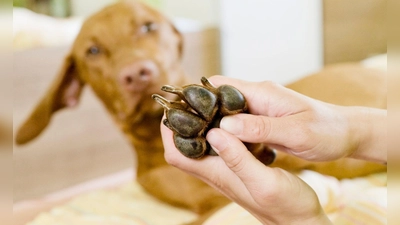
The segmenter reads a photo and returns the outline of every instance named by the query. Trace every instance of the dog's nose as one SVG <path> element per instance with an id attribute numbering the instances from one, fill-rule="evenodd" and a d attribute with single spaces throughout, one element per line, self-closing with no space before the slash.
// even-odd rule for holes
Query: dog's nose
<path id="1" fill-rule="evenodd" d="M 145 60 L 141 61 L 137 61 L 124 67 L 121 71 L 119 75 L 119 81 L 123 88 L 128 91 L 133 92 L 139 92 L 146 88 L 151 81 L 154 77 L 158 76 L 159 71 L 158 70 L 157 65 L 153 62 L 149 60 Z"/>

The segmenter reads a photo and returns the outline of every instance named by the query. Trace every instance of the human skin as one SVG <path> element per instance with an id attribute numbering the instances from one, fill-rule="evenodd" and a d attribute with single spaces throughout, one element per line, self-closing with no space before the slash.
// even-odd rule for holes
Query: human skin
<path id="1" fill-rule="evenodd" d="M 206 157 L 200 160 L 189 159 L 181 155 L 175 147 L 172 138 L 172 132 L 161 124 L 161 129 L 167 162 L 201 179 L 246 209 L 264 224 L 331 224 L 321 207 L 315 192 L 305 183 L 296 176 L 280 168 L 270 168 L 261 163 L 247 150 L 242 141 L 260 143 L 265 143 L 276 149 L 310 161 L 328 161 L 346 157 L 350 157 L 385 163 L 387 159 L 386 148 L 386 111 L 362 107 L 346 107 L 334 105 L 315 100 L 270 82 L 248 82 L 220 76 L 214 76 L 209 79 L 216 86 L 227 84 L 233 85 L 241 91 L 247 100 L 250 114 L 241 114 L 225 117 L 221 121 L 220 128 L 214 128 L 207 133 L 207 140 L 220 157 Z"/>
<path id="2" fill-rule="evenodd" d="M 236 87 L 244 94 L 249 106 L 250 114 L 242 114 L 224 117 L 221 122 L 220 127 L 243 141 L 267 144 L 271 147 L 310 161 L 330 161 L 345 157 L 360 159 L 382 163 L 387 163 L 387 126 L 386 122 L 387 116 L 387 110 L 373 108 L 352 106 L 340 106 L 326 103 L 308 97 L 271 82 L 247 82 L 220 76 L 216 76 L 209 79 L 217 86 L 227 83 Z"/>

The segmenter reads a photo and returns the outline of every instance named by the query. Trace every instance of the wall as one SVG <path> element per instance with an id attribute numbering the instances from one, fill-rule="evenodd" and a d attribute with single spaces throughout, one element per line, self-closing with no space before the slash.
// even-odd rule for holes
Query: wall
<path id="1" fill-rule="evenodd" d="M 182 17 L 195 20 L 208 27 L 219 27 L 221 34 L 222 56 L 222 71 L 224 75 L 256 81 L 261 80 L 271 80 L 281 83 L 287 83 L 320 69 L 323 64 L 323 53 L 322 0 L 283 0 L 279 1 L 269 0 L 250 0 L 246 1 L 238 0 L 144 0 L 154 5 L 170 17 Z M 73 0 L 73 10 L 76 15 L 82 15 L 94 11 L 103 6 L 118 0 L 89 0 L 83 1 Z M 208 76 L 213 74 L 204 74 Z"/>
<path id="2" fill-rule="evenodd" d="M 222 47 L 221 55 L 222 59 L 222 74 L 229 76 L 250 80 L 271 80 L 284 84 L 295 80 L 305 75 L 318 70 L 323 66 L 323 49 L 322 0 L 284 0 L 280 1 L 268 0 L 251 0 L 247 1 L 237 0 L 160 0 L 160 10 L 172 17 L 183 17 L 196 20 L 207 26 L 219 27 L 220 31 L 220 40 Z"/>
<path id="3" fill-rule="evenodd" d="M 321 0 L 282 0 L 278 1 L 270 0 L 250 0 L 246 1 L 236 0 L 221 0 L 221 16 L 222 64 L 223 74 L 229 76 L 253 81 L 268 80 L 272 80 L 279 83 L 287 83 L 313 72 L 321 68 L 323 63 L 322 36 L 322 5 Z"/>
<path id="4" fill-rule="evenodd" d="M 213 26 L 217 24 L 219 19 L 218 9 L 219 1 L 213 0 L 148 0 L 141 0 L 159 9 L 169 16 L 172 17 L 182 17 L 195 20 L 208 25 Z M 119 1 L 117 0 L 71 0 L 72 15 L 77 16 L 86 16 L 95 12 L 107 5 Z"/>
<path id="5" fill-rule="evenodd" d="M 183 17 L 196 20 L 208 26 L 214 26 L 218 25 L 219 21 L 219 0 L 163 0 L 161 4 L 161 10 L 170 16 L 175 17 Z"/>

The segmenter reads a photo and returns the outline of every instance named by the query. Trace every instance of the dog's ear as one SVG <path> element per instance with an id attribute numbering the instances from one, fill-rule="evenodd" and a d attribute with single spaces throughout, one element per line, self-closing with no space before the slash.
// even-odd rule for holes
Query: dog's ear
<path id="1" fill-rule="evenodd" d="M 66 57 L 62 67 L 58 75 L 51 85 L 50 87 L 28 118 L 18 130 L 16 136 L 16 144 L 25 144 L 39 135 L 49 123 L 53 113 L 63 108 L 77 105 L 84 83 L 79 78 L 77 72 L 75 63 L 72 56 Z"/>

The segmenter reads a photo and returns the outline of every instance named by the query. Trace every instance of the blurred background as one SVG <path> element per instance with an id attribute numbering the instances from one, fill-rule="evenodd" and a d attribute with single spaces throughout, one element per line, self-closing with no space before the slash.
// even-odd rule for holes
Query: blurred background
<path id="1" fill-rule="evenodd" d="M 283 84 L 289 83 L 314 72 L 328 65 L 376 59 L 372 62 L 386 67 L 387 36 L 386 29 L 387 0 L 254 0 L 142 0 L 169 16 L 184 37 L 184 55 L 183 62 L 186 73 L 197 83 L 199 77 L 219 74 L 253 81 L 270 80 Z M 86 89 L 78 108 L 57 113 L 49 127 L 37 138 L 25 146 L 14 146 L 14 202 L 21 202 L 39 197 L 97 178 L 122 171 L 131 171 L 136 164 L 130 146 L 90 90 Z M 14 73 L 14 132 L 18 128 L 45 92 L 61 65 L 62 61 L 85 19 L 105 6 L 119 0 L 14 0 L 13 21 Z M 124 176 L 135 176 L 128 172 Z"/>
<path id="2" fill-rule="evenodd" d="M 250 80 L 273 80 L 280 83 L 286 83 L 319 69 L 325 64 L 347 61 L 357 61 L 386 51 L 386 25 L 385 21 L 386 9 L 386 0 L 367 0 L 343 1 L 323 0 L 296 1 L 290 0 L 276 1 L 252 0 L 244 2 L 239 0 L 143 0 L 174 19 L 183 33 L 189 33 L 194 31 L 215 29 L 217 33 L 210 32 L 205 36 L 211 39 L 208 44 L 217 44 L 209 51 L 220 51 L 220 56 L 209 60 L 218 60 L 214 66 L 215 71 L 206 71 L 236 77 L 245 77 Z M 46 31 L 48 36 L 35 41 L 35 35 L 21 35 L 29 29 L 33 30 L 39 21 L 25 19 L 18 14 L 14 16 L 14 29 L 14 47 L 21 48 L 55 44 L 68 44 L 77 32 L 81 20 L 104 7 L 119 0 L 19 0 L 14 2 L 14 6 L 25 7 L 35 12 L 59 18 L 70 18 L 71 22 L 65 25 L 61 33 L 52 31 L 62 37 L 55 37 L 51 40 L 51 30 Z M 202 75 L 214 75 L 210 73 Z"/>

